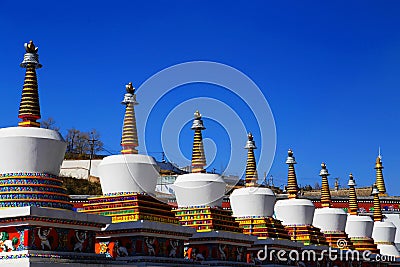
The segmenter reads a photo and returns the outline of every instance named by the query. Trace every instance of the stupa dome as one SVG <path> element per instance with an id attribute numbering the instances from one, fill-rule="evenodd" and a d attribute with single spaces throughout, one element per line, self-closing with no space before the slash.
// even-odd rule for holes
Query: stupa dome
<path id="1" fill-rule="evenodd" d="M 346 223 L 347 219 L 347 214 L 343 209 L 339 208 L 319 208 L 321 209 L 316 209 L 314 213 L 313 225 L 321 229 L 322 232 L 335 231 L 339 231 L 344 232 L 345 230 Z"/>
<path id="2" fill-rule="evenodd" d="M 154 194 L 158 177 L 159 177 L 158 167 L 153 157 L 145 155 L 133 154 L 123 154 L 119 155 L 116 155 L 105 157 L 99 165 L 98 170 L 103 194 L 128 193 L 136 192 L 143 193 Z"/>
<path id="3" fill-rule="evenodd" d="M 372 219 L 368 216 L 350 215 L 348 215 L 347 220 L 345 231 L 351 239 L 352 238 L 357 238 L 364 237 L 371 238 L 374 223 Z"/>
<path id="4" fill-rule="evenodd" d="M 244 187 L 246 188 L 235 189 L 230 196 L 230 202 L 233 213 L 233 216 L 238 217 L 254 216 L 267 217 L 273 216 L 274 206 L 276 199 L 275 195 L 272 190 L 268 188 L 254 187 Z"/>
<path id="5" fill-rule="evenodd" d="M 396 229 L 395 225 L 391 222 L 387 221 L 376 221 L 373 228 L 372 237 L 373 238 L 375 242 L 389 242 L 393 243 L 395 239 Z"/>
<path id="6" fill-rule="evenodd" d="M 0 174 L 11 173 L 45 173 L 58 176 L 67 145 L 63 138 L 57 131 L 33 127 L 12 127 L 0 129 Z"/>
<path id="7" fill-rule="evenodd" d="M 315 207 L 311 201 L 307 199 L 287 199 L 285 200 L 280 200 L 276 202 L 275 207 L 275 214 L 277 219 L 282 221 L 282 225 L 310 225 L 312 224 Z"/>
<path id="8" fill-rule="evenodd" d="M 223 198 L 225 194 L 226 184 L 220 175 L 215 174 L 203 173 L 190 173 L 188 174 L 179 175 L 173 185 L 177 201 L 178 207 L 205 206 L 221 206 Z"/>

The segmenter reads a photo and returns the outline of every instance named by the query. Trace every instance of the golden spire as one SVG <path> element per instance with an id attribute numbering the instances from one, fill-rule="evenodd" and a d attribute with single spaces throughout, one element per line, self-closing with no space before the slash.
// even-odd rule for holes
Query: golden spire
<path id="1" fill-rule="evenodd" d="M 287 165 L 288 163 L 288 178 L 287 191 L 289 195 L 289 199 L 297 198 L 298 188 L 296 175 L 294 167 L 294 164 L 297 164 L 293 155 L 293 152 L 290 148 L 288 151 L 288 156 L 286 162 Z"/>
<path id="2" fill-rule="evenodd" d="M 376 160 L 376 166 L 375 164 L 376 174 L 376 185 L 379 191 L 379 196 L 387 196 L 384 180 L 382 170 L 384 168 L 382 165 L 381 157 L 380 152 Z"/>
<path id="3" fill-rule="evenodd" d="M 350 187 L 349 190 L 349 206 L 348 213 L 352 215 L 357 215 L 358 213 L 358 205 L 356 192 L 355 188 L 356 184 L 354 179 L 352 173 L 350 173 L 349 178 L 348 186 Z"/>
<path id="4" fill-rule="evenodd" d="M 23 120 L 17 124 L 20 126 L 25 127 L 40 127 L 40 123 L 36 121 L 41 118 L 38 91 L 38 85 L 36 73 L 36 69 L 42 67 L 38 59 L 38 48 L 34 45 L 33 41 L 28 42 L 30 43 L 25 43 L 25 47 L 26 53 L 25 53 L 23 62 L 19 65 L 23 68 L 26 68 L 26 72 L 24 82 L 18 117 Z"/>
<path id="5" fill-rule="evenodd" d="M 381 206 L 379 196 L 380 193 L 378 189 L 376 184 L 374 184 L 373 187 L 372 194 L 374 198 L 373 199 L 374 209 L 373 213 L 373 217 L 374 221 L 382 221 L 383 218 Z"/>
<path id="6" fill-rule="evenodd" d="M 130 81 L 126 87 L 127 92 L 124 97 L 122 104 L 126 106 L 124 119 L 123 126 L 123 130 L 121 142 L 122 149 L 121 152 L 123 154 L 138 154 L 138 150 L 136 148 L 138 145 L 138 139 L 135 114 L 134 106 L 139 104 L 136 101 L 135 89 Z"/>
<path id="7" fill-rule="evenodd" d="M 202 117 L 198 110 L 194 114 L 194 120 L 191 129 L 195 131 L 194 135 L 194 139 L 192 153 L 192 172 L 195 173 L 200 173 L 198 172 L 204 173 L 205 171 L 204 167 L 206 166 L 206 161 L 204 151 L 203 141 L 202 134 L 202 130 L 206 129 L 203 124 Z"/>
<path id="8" fill-rule="evenodd" d="M 246 187 L 253 186 L 257 185 L 258 176 L 256 166 L 256 162 L 254 154 L 254 149 L 256 149 L 257 148 L 254 141 L 253 142 L 253 137 L 251 133 L 249 133 L 248 136 L 248 140 L 245 147 L 248 151 L 247 157 L 246 174 L 245 183 Z"/>
<path id="9" fill-rule="evenodd" d="M 328 177 L 331 174 L 329 174 L 325 163 L 322 163 L 321 166 L 322 168 L 320 172 L 320 175 L 322 179 L 321 188 L 321 203 L 322 207 L 331 207 L 331 198 L 329 186 Z"/>

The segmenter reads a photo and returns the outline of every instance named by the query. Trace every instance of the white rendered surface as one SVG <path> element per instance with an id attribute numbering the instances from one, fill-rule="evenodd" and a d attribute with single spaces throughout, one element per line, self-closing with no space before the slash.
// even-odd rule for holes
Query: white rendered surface
<path id="1" fill-rule="evenodd" d="M 159 175 L 158 167 L 153 157 L 145 155 L 133 154 L 122 154 L 105 157 L 98 166 L 98 171 L 103 194 L 129 192 L 145 192 L 149 194 L 154 194 L 158 177 Z"/>
<path id="2" fill-rule="evenodd" d="M 52 174 L 53 175 L 59 175 L 60 169 L 64 156 L 67 144 L 62 137 L 57 131 L 46 129 L 31 127 L 10 127 L 0 129 L 0 173 L 35 172 Z"/>
<path id="3" fill-rule="evenodd" d="M 313 220 L 314 213 L 315 207 L 311 201 L 307 199 L 287 199 L 283 200 L 276 201 L 275 210 L 275 214 L 277 219 L 282 221 L 282 225 L 311 225 Z"/>
<path id="4" fill-rule="evenodd" d="M 400 248 L 400 214 L 385 214 L 384 222 L 385 221 L 389 221 L 393 223 L 396 227 L 395 243 L 398 248 Z"/>
<path id="5" fill-rule="evenodd" d="M 103 224 L 103 226 L 111 223 L 111 217 L 108 217 L 95 214 L 90 214 L 77 212 L 68 210 L 47 208 L 30 206 L 26 206 L 24 207 L 18 207 L 12 208 L 0 209 L 0 218 L 30 217 L 37 217 L 57 219 L 66 220 L 70 220 L 82 222 L 89 222 Z M 62 224 L 52 223 L 51 225 L 54 227 L 59 227 L 77 229 L 81 229 L 99 231 L 101 227 L 93 226 L 85 226 L 85 224 Z M 10 224 L 15 225 L 21 224 L 25 225 L 27 224 L 48 226 L 49 222 L 44 222 L 27 220 L 20 222 L 14 222 Z M 8 223 L 4 223 L 3 227 Z"/>
<path id="6" fill-rule="evenodd" d="M 230 204 L 233 212 L 233 216 L 237 217 L 256 216 L 271 217 L 273 214 L 274 206 L 276 199 L 275 195 L 272 190 L 268 188 L 252 187 L 243 187 L 245 188 L 235 189 L 230 196 Z"/>
<path id="7" fill-rule="evenodd" d="M 225 194 L 226 184 L 222 178 L 222 177 L 216 174 L 200 173 L 188 173 L 190 174 L 179 175 L 173 185 L 175 192 L 177 203 L 179 207 L 202 206 L 221 206 L 224 195 Z"/>
<path id="8" fill-rule="evenodd" d="M 367 216 L 348 215 L 347 220 L 345 231 L 348 234 L 349 238 L 362 237 L 372 238 L 371 237 L 374 223 L 372 219 L 368 216 Z"/>
<path id="9" fill-rule="evenodd" d="M 377 247 L 380 251 L 380 254 L 393 256 L 400 257 L 400 254 L 396 247 L 397 246 L 385 244 L 378 244 Z"/>
<path id="10" fill-rule="evenodd" d="M 93 159 L 90 164 L 90 160 L 64 160 L 62 163 L 60 173 L 61 176 L 66 176 L 75 178 L 80 179 L 88 179 L 88 175 L 89 165 L 91 165 L 90 168 L 90 175 L 95 177 L 99 177 L 98 170 L 98 166 L 101 162 L 103 160 L 99 159 Z"/>
<path id="11" fill-rule="evenodd" d="M 329 208 L 325 207 L 327 208 L 320 208 L 315 210 L 314 214 L 313 225 L 316 227 L 320 228 L 322 232 L 329 231 L 340 231 L 344 232 L 345 230 L 346 223 L 347 219 L 347 214 L 343 209 L 337 208 Z"/>
<path id="12" fill-rule="evenodd" d="M 396 228 L 394 224 L 388 221 L 384 222 L 381 222 L 377 221 L 379 222 L 374 222 L 374 225 L 372 234 L 372 238 L 373 238 L 375 242 L 394 242 L 395 238 L 396 230 Z"/>

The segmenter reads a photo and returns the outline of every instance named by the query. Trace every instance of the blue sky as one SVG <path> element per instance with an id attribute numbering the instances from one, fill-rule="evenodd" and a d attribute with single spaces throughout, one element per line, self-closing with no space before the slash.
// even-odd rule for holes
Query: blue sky
<path id="1" fill-rule="evenodd" d="M 70 1 L 56 4 L 52 1 L 25 2 L 2 0 L 0 4 L 0 25 L 2 60 L 0 68 L 1 108 L 0 127 L 16 126 L 19 100 L 25 72 L 18 66 L 24 54 L 23 43 L 33 39 L 39 47 L 40 60 L 44 67 L 38 71 L 42 118 L 53 117 L 63 130 L 73 127 L 83 130 L 96 129 L 102 134 L 106 149 L 118 152 L 123 109 L 120 104 L 125 84 L 130 81 L 137 87 L 157 72 L 175 64 L 198 60 L 219 62 L 236 68 L 251 78 L 262 91 L 274 115 L 276 126 L 276 155 L 270 173 L 275 177 L 277 185 L 284 184 L 286 177 L 285 159 L 288 148 L 293 148 L 298 163 L 297 170 L 299 184 L 312 184 L 319 180 L 320 162 L 325 161 L 331 174 L 331 186 L 335 177 L 339 177 L 342 185 L 346 184 L 349 171 L 353 173 L 359 186 L 371 185 L 374 180 L 374 164 L 379 145 L 381 146 L 386 184 L 391 195 L 400 195 L 398 168 L 400 161 L 398 136 L 400 112 L 398 108 L 400 81 L 400 3 L 396 1 L 234 1 L 121 1 L 110 2 Z M 155 109 L 148 138 L 152 141 L 150 154 L 160 159 L 160 124 L 174 106 L 191 98 L 207 97 L 218 99 L 238 110 L 247 130 L 254 131 L 256 142 L 264 129 L 258 129 L 249 109 L 231 95 L 213 85 L 190 84 L 171 92 Z M 220 170 L 228 160 L 230 144 L 226 142 L 230 133 L 217 120 L 207 119 L 204 137 L 214 139 L 207 147 L 209 157 L 216 151 L 216 157 L 211 167 Z M 184 156 L 190 158 L 192 134 L 188 124 L 182 123 L 183 127 L 177 142 Z M 260 175 L 266 170 L 267 163 L 259 162 Z M 245 150 L 241 155 L 242 160 L 234 163 L 239 166 L 245 164 Z M 193 113 L 176 117 L 182 121 L 191 117 Z M 164 138 L 174 140 L 178 137 L 167 132 Z M 181 163 L 178 155 L 171 155 L 171 160 Z M 207 107 L 201 113 L 212 118 Z M 244 147 L 245 137 L 243 143 L 233 145 Z"/>

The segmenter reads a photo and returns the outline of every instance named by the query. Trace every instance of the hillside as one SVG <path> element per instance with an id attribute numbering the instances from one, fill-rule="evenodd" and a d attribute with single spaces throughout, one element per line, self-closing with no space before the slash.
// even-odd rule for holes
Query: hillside
<path id="1" fill-rule="evenodd" d="M 68 195 L 102 195 L 102 191 L 101 188 L 100 183 L 93 182 L 83 179 L 78 179 L 70 177 L 61 177 L 64 186 L 67 190 Z"/>

